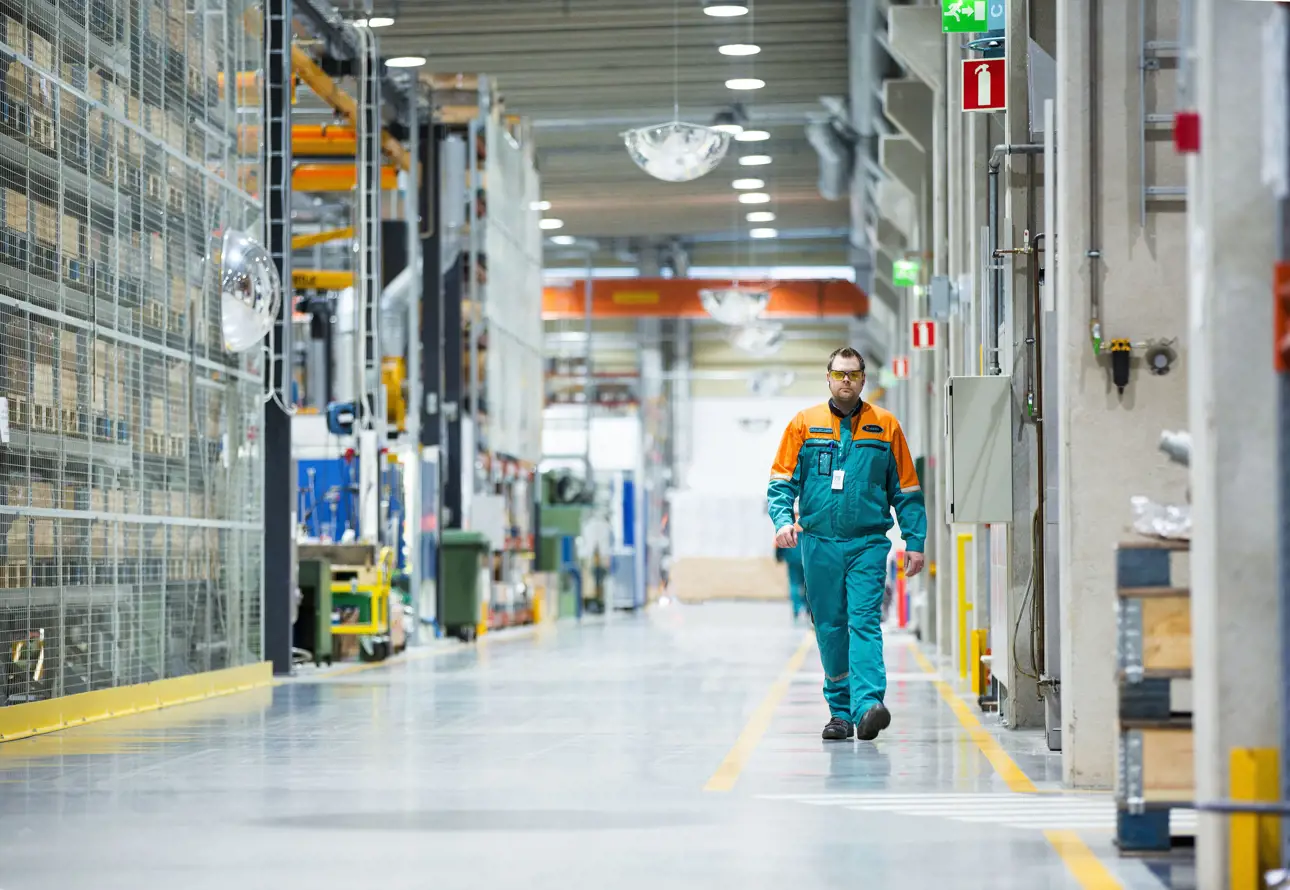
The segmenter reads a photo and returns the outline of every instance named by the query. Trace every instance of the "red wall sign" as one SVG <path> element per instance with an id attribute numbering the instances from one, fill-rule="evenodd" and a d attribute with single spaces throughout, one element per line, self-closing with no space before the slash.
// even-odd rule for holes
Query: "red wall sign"
<path id="1" fill-rule="evenodd" d="M 936 323 L 931 320 L 916 320 L 911 323 L 911 347 L 916 350 L 929 350 L 936 348 Z"/>
<path id="2" fill-rule="evenodd" d="M 961 93 L 962 109 L 966 111 L 1002 111 L 1006 109 L 1007 99 L 1007 58 L 994 59 L 966 59 L 962 61 Z"/>
<path id="3" fill-rule="evenodd" d="M 906 356 L 902 356 L 892 359 L 892 369 L 894 376 L 898 379 L 908 379 L 910 371 L 910 359 Z"/>

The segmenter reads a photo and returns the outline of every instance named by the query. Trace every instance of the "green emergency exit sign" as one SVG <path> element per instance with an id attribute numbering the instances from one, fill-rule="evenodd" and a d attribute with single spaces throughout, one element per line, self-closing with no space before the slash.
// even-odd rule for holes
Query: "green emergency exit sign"
<path id="1" fill-rule="evenodd" d="M 919 262 L 915 259 L 903 259 L 893 261 L 892 281 L 895 286 L 914 286 L 918 285 L 919 269 Z"/>
<path id="2" fill-rule="evenodd" d="M 988 27 L 988 7 L 992 4 L 987 0 L 942 0 L 942 25 L 943 33 L 966 33 L 986 31 Z M 998 5 L 1002 5 L 999 0 L 991 0 Z"/>

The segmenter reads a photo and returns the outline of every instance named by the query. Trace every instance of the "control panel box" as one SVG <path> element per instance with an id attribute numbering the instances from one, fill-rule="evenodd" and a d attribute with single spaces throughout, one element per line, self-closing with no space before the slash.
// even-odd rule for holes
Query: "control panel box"
<path id="1" fill-rule="evenodd" d="M 1013 518 L 1012 448 L 1014 415 L 1011 378 L 1004 376 L 966 376 L 949 378 L 946 391 L 947 471 L 947 518 L 950 523 L 1010 523 Z"/>

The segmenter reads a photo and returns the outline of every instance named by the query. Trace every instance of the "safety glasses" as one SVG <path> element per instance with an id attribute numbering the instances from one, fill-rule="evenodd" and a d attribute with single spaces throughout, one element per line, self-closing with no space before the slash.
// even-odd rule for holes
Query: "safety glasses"
<path id="1" fill-rule="evenodd" d="M 864 372 L 859 370 L 852 371 L 829 370 L 829 376 L 833 381 L 840 382 L 844 381 L 853 382 L 858 382 L 864 377 Z"/>

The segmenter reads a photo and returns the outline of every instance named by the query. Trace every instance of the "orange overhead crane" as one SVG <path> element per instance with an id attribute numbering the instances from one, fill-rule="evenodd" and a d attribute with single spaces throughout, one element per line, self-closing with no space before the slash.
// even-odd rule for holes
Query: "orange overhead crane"
<path id="1" fill-rule="evenodd" d="M 708 317 L 699 291 L 708 288 L 731 288 L 731 279 L 683 279 L 637 278 L 632 279 L 594 279 L 592 283 L 592 316 L 601 318 L 654 317 L 695 318 Z M 802 317 L 839 317 L 866 316 L 869 311 L 869 300 L 866 294 L 852 282 L 841 280 L 783 280 L 771 282 L 741 282 L 739 286 L 770 289 L 770 300 L 762 318 L 768 319 Z M 584 282 L 580 280 L 565 285 L 545 288 L 543 298 L 543 318 L 549 320 L 574 320 L 586 317 Z"/>
<path id="2" fill-rule="evenodd" d="M 355 157 L 357 145 L 356 129 L 347 124 L 298 124 L 292 126 L 292 152 L 294 157 Z M 239 150 L 242 155 L 254 155 L 262 143 L 262 129 L 258 126 L 244 125 L 238 129 Z"/>
<path id="3" fill-rule="evenodd" d="M 292 169 L 292 190 L 303 193 L 348 192 L 357 188 L 357 170 L 355 164 L 297 164 Z M 241 188 L 252 193 L 258 192 L 260 167 L 248 165 L 242 169 L 239 179 Z M 392 165 L 384 165 L 381 174 L 381 189 L 387 191 L 397 189 L 397 171 Z"/>

